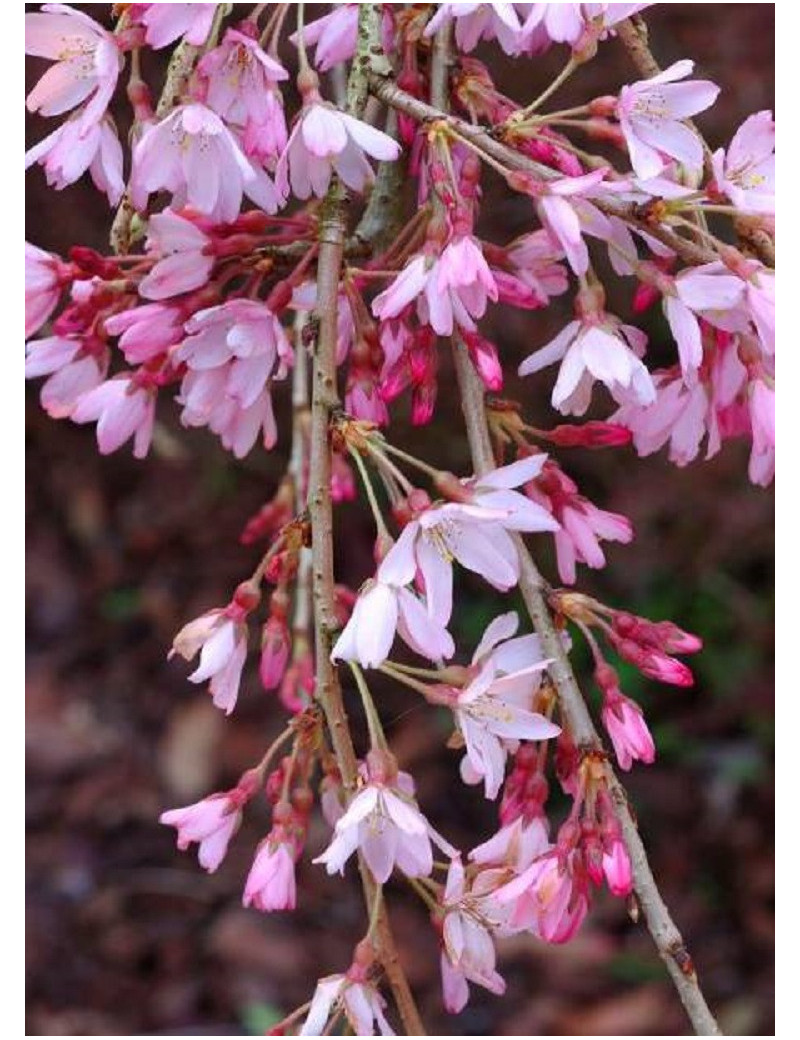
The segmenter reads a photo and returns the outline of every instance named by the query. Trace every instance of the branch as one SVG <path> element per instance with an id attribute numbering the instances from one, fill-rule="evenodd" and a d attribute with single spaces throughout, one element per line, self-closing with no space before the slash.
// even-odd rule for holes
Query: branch
<path id="1" fill-rule="evenodd" d="M 701 991 L 691 958 L 656 884 L 625 790 L 610 765 L 605 762 L 605 779 L 615 805 L 624 840 L 631 862 L 635 890 L 650 933 L 672 979 L 697 1035 L 722 1035 Z M 563 718 L 577 746 L 583 751 L 602 750 L 602 742 L 595 728 L 545 599 L 543 579 L 521 536 L 515 535 L 520 561 L 520 591 L 546 656 L 554 660 L 547 669 L 556 688 Z M 461 400 L 475 473 L 479 475 L 496 467 L 485 412 L 483 388 L 463 344 L 454 342 L 453 354 Z"/>
<path id="2" fill-rule="evenodd" d="M 635 890 L 651 935 L 672 979 L 697 1035 L 722 1035 L 699 986 L 690 956 L 657 887 L 624 790 L 607 760 L 604 766 L 606 782 L 615 805 L 624 840 L 631 862 Z M 580 751 L 603 751 L 602 742 L 595 728 L 545 599 L 543 579 L 521 535 L 514 534 L 520 562 L 519 588 L 535 630 L 539 636 L 545 656 L 552 659 L 548 672 L 556 689 L 563 719 Z M 486 415 L 483 387 L 463 342 L 453 337 L 453 359 L 475 475 L 481 476 L 496 467 Z M 434 37 L 431 68 L 431 96 L 440 108 L 446 108 L 449 49 L 448 26 L 444 26 Z"/>
<path id="3" fill-rule="evenodd" d="M 384 103 L 411 116 L 422 123 L 439 121 L 447 123 L 462 137 L 499 162 L 510 168 L 530 173 L 542 180 L 553 180 L 560 176 L 556 171 L 525 156 L 495 139 L 487 128 L 467 122 L 410 95 L 385 76 L 372 71 L 368 76 L 370 89 Z M 715 253 L 681 236 L 667 227 L 650 221 L 641 215 L 636 205 L 619 202 L 615 200 L 594 198 L 592 203 L 608 216 L 615 216 L 664 243 L 688 263 L 694 265 L 702 265 L 718 259 Z"/>
<path id="4" fill-rule="evenodd" d="M 312 527 L 312 581 L 316 658 L 316 696 L 322 705 L 344 785 L 349 795 L 355 790 L 357 779 L 357 760 L 349 727 L 337 671 L 330 659 L 333 634 L 337 627 L 334 596 L 333 539 L 333 514 L 330 490 L 331 460 L 329 429 L 332 410 L 338 405 L 336 381 L 336 353 L 338 293 L 345 247 L 347 196 L 340 182 L 334 179 L 323 203 L 320 221 L 315 315 L 318 323 L 312 375 L 312 404 L 308 508 Z M 385 907 L 381 900 L 376 919 L 378 953 L 408 1036 L 424 1036 L 425 1032 L 397 952 Z M 348 108 L 358 117 L 367 96 L 366 83 L 361 84 L 365 67 L 360 59 L 373 39 L 373 26 L 377 19 L 376 4 L 363 4 L 359 14 L 359 54 L 355 57 L 348 87 Z M 375 905 L 378 889 L 365 864 L 360 861 L 361 874 L 368 914 Z"/>

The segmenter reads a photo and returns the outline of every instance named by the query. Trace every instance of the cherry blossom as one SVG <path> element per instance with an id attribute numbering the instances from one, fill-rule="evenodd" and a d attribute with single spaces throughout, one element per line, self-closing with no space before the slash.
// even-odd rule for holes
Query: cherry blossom
<path id="1" fill-rule="evenodd" d="M 81 395 L 70 412 L 71 419 L 77 423 L 97 421 L 97 435 L 98 447 L 101 454 L 109 454 L 115 451 L 130 438 L 134 438 L 133 453 L 136 458 L 144 458 L 147 454 L 151 443 L 155 413 L 155 393 L 152 387 L 131 373 L 122 373 Z"/>
<path id="2" fill-rule="evenodd" d="M 717 189 L 725 194 L 736 207 L 745 213 L 775 213 L 775 124 L 771 111 L 765 110 L 749 116 L 738 129 L 727 150 L 721 148 L 713 153 L 712 166 Z"/>
<path id="3" fill-rule="evenodd" d="M 267 212 L 274 213 L 278 207 L 278 196 L 267 174 L 252 164 L 243 153 L 239 144 L 217 114 L 206 106 L 196 102 L 179 106 L 161 121 L 148 127 L 133 149 L 133 168 L 131 180 L 131 199 L 138 210 L 145 210 L 150 193 L 163 189 L 173 193 L 172 207 L 177 210 L 188 204 L 215 220 L 230 222 L 238 216 L 244 194 Z"/>
<path id="4" fill-rule="evenodd" d="M 25 169 L 36 163 L 42 165 L 49 187 L 61 190 L 76 181 L 88 170 L 96 187 L 107 195 L 110 205 L 115 206 L 120 201 L 124 188 L 122 173 L 123 159 L 122 149 L 114 126 L 107 117 L 88 125 L 82 112 L 71 118 L 28 151 L 25 157 Z"/>
<path id="5" fill-rule="evenodd" d="M 385 1002 L 372 984 L 366 980 L 363 971 L 351 969 L 347 975 L 333 975 L 318 981 L 310 1008 L 299 1035 L 321 1036 L 334 1006 L 339 1002 L 356 1036 L 373 1036 L 375 1024 L 380 1031 L 380 1035 L 389 1036 L 395 1035 L 384 1014 Z"/>
<path id="6" fill-rule="evenodd" d="M 99 386 L 104 380 L 108 365 L 108 356 L 105 350 L 95 353 L 86 351 L 82 340 L 78 338 L 55 336 L 29 342 L 26 347 L 25 376 L 31 378 L 48 375 L 40 394 L 40 400 L 43 408 L 51 417 L 57 419 L 71 416 L 83 395 Z"/>
<path id="7" fill-rule="evenodd" d="M 692 80 L 682 83 L 674 82 L 685 79 L 693 72 L 694 62 L 682 59 L 657 75 L 622 88 L 620 92 L 617 113 L 635 173 L 642 178 L 654 177 L 664 169 L 666 162 L 663 156 L 668 156 L 693 169 L 700 169 L 703 161 L 702 143 L 696 133 L 683 120 L 705 110 L 715 102 L 720 88 L 710 81 Z"/>
<path id="8" fill-rule="evenodd" d="M 146 42 L 155 49 L 160 49 L 172 43 L 180 37 L 184 37 L 187 43 L 196 46 L 202 45 L 206 40 L 210 31 L 217 5 L 209 3 L 153 3 L 147 4 L 132 5 L 146 29 Z"/>
<path id="9" fill-rule="evenodd" d="M 27 13 L 25 17 L 25 50 L 27 54 L 55 61 L 27 97 L 27 108 L 44 116 L 60 115 L 87 101 L 81 113 L 81 133 L 99 121 L 113 96 L 122 62 L 122 57 L 112 34 L 106 30 L 85 13 L 64 4 L 44 4 L 39 12 Z"/>
<path id="10" fill-rule="evenodd" d="M 242 820 L 241 800 L 235 797 L 236 791 L 212 795 L 194 804 L 162 813 L 159 819 L 161 823 L 176 827 L 178 849 L 185 850 L 193 843 L 198 843 L 198 858 L 200 865 L 210 873 L 216 871 L 226 854 L 230 840 L 237 831 Z"/>
<path id="11" fill-rule="evenodd" d="M 150 217 L 148 224 L 147 250 L 161 257 L 139 285 L 139 294 L 149 300 L 162 300 L 200 287 L 206 283 L 214 263 L 210 238 L 197 224 L 169 209 Z"/>
<path id="12" fill-rule="evenodd" d="M 48 320 L 55 309 L 60 298 L 64 281 L 69 277 L 70 269 L 59 257 L 26 242 L 25 247 L 25 338 L 35 334 Z"/>
<path id="13" fill-rule="evenodd" d="M 361 193 L 374 177 L 364 153 L 381 161 L 396 160 L 400 153 L 400 146 L 387 134 L 348 114 L 325 104 L 317 97 L 307 101 L 292 130 L 287 144 L 278 161 L 275 176 L 275 185 L 280 196 L 285 200 L 291 190 L 299 199 L 307 199 L 312 194 L 321 197 L 326 193 L 333 172 L 337 173 L 348 187 Z"/>

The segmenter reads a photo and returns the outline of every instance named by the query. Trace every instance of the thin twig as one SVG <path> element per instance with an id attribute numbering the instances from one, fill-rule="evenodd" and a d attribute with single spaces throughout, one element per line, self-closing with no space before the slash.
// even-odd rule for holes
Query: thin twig
<path id="1" fill-rule="evenodd" d="M 317 270 L 317 296 L 315 310 L 318 326 L 312 377 L 311 449 L 308 506 L 312 527 L 312 588 L 316 652 L 316 695 L 323 707 L 344 786 L 351 793 L 357 781 L 357 761 L 343 701 L 338 674 L 330 658 L 336 622 L 334 597 L 333 520 L 330 490 L 331 457 L 329 431 L 332 409 L 338 405 L 336 378 L 337 309 L 346 233 L 347 196 L 340 182 L 335 178 L 321 208 Z M 384 903 L 378 909 L 375 931 L 377 950 L 408 1036 L 426 1035 L 395 945 Z M 362 4 L 359 13 L 358 50 L 348 83 L 348 109 L 357 117 L 361 114 L 367 95 L 365 72 L 369 65 L 365 60 L 378 40 L 378 10 L 375 4 Z M 370 913 L 375 906 L 376 885 L 364 862 L 360 864 L 366 904 Z"/>

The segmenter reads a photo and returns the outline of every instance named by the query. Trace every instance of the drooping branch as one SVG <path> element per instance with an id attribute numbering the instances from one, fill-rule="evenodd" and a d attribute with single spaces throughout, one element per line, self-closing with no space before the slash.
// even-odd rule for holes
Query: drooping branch
<path id="1" fill-rule="evenodd" d="M 333 511 L 330 490 L 331 469 L 330 422 L 333 409 L 338 405 L 336 370 L 337 317 L 339 288 L 347 229 L 347 195 L 341 183 L 335 177 L 323 204 L 320 218 L 315 317 L 317 330 L 312 373 L 312 404 L 308 507 L 312 530 L 312 576 L 316 661 L 316 695 L 323 708 L 345 790 L 351 795 L 357 783 L 357 760 L 344 705 L 338 673 L 330 658 L 334 633 L 337 627 L 334 597 Z M 361 874 L 368 914 L 377 906 L 376 927 L 378 953 L 408 1036 L 422 1036 L 425 1032 L 397 952 L 383 899 L 376 905 L 380 895 L 366 865 L 361 862 Z M 348 109 L 358 117 L 367 96 L 362 58 L 374 38 L 377 6 L 365 3 L 359 13 L 359 53 L 355 58 L 348 86 Z"/>
<path id="2" fill-rule="evenodd" d="M 443 122 L 451 126 L 460 136 L 509 169 L 530 173 L 542 180 L 551 180 L 560 176 L 556 171 L 533 160 L 495 139 L 487 128 L 467 122 L 413 96 L 400 88 L 389 78 L 373 71 L 369 75 L 370 90 L 384 103 L 411 116 L 422 123 Z M 607 216 L 615 216 L 655 238 L 673 250 L 688 263 L 695 265 L 706 264 L 717 259 L 715 252 L 683 237 L 664 225 L 647 219 L 635 205 L 605 198 L 591 200 Z"/>
<path id="3" fill-rule="evenodd" d="M 613 799 L 631 864 L 635 891 L 651 935 L 672 979 L 697 1035 L 722 1035 L 702 993 L 690 956 L 657 886 L 624 789 L 607 760 L 604 765 L 606 783 Z M 582 752 L 602 752 L 603 748 L 546 601 L 544 581 L 521 535 L 514 534 L 520 562 L 519 587 L 534 628 L 540 639 L 545 656 L 553 660 L 548 671 L 557 692 L 561 713 L 575 743 Z M 452 341 L 452 355 L 475 475 L 485 474 L 496 467 L 486 415 L 483 387 L 464 344 L 455 336 Z M 444 26 L 434 37 L 431 70 L 431 97 L 441 110 L 446 107 L 449 52 L 449 26 Z"/>

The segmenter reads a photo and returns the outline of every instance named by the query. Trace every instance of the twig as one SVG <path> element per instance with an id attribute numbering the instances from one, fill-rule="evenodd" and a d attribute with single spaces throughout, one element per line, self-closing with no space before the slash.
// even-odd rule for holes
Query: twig
<path id="1" fill-rule="evenodd" d="M 333 521 L 330 482 L 331 464 L 329 430 L 332 409 L 338 404 L 336 377 L 337 307 L 346 232 L 347 196 L 340 182 L 334 179 L 322 206 L 319 229 L 319 251 L 317 265 L 317 296 L 315 310 L 318 326 L 312 377 L 311 449 L 308 506 L 312 527 L 312 579 L 316 656 L 316 695 L 323 707 L 344 786 L 349 793 L 354 790 L 357 778 L 357 762 L 337 672 L 330 659 L 333 632 L 337 626 L 334 606 Z M 378 910 L 375 931 L 379 956 L 394 996 L 407 1036 L 422 1036 L 425 1032 L 396 949 L 385 907 L 382 902 Z M 362 4 L 359 13 L 358 53 L 354 61 L 348 86 L 348 106 L 353 115 L 359 116 L 367 96 L 364 59 L 378 38 L 376 4 Z M 361 861 L 361 875 L 368 912 L 375 906 L 376 886 L 365 864 Z"/>
<path id="2" fill-rule="evenodd" d="M 369 75 L 370 90 L 383 102 L 411 116 L 422 123 L 441 121 L 452 127 L 460 137 L 473 144 L 506 167 L 530 173 L 543 181 L 557 179 L 561 175 L 556 171 L 527 157 L 495 139 L 487 128 L 469 123 L 407 93 L 385 76 L 371 71 Z M 592 198 L 593 204 L 605 214 L 618 217 L 634 227 L 646 232 L 672 249 L 689 264 L 702 265 L 718 259 L 715 253 L 684 238 L 668 228 L 641 215 L 636 206 L 605 198 Z"/>

